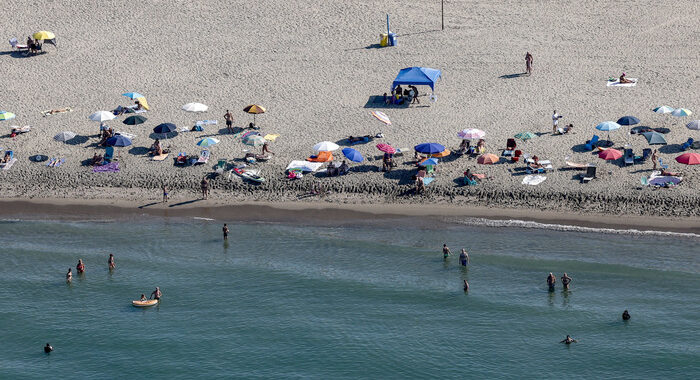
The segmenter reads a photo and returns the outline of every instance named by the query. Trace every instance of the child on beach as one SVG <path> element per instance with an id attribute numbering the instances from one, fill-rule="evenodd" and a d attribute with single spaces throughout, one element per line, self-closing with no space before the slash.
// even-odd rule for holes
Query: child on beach
<path id="1" fill-rule="evenodd" d="M 167 203 L 168 201 L 168 192 L 167 188 L 165 184 L 162 185 L 162 190 L 163 198 L 162 202 Z"/>

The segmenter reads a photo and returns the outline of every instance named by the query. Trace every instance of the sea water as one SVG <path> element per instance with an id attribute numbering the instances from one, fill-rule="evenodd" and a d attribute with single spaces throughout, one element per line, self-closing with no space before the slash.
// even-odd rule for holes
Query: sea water
<path id="1" fill-rule="evenodd" d="M 152 219 L 137 221 L 90 221 L 82 222 L 17 220 L 0 222 L 0 379 L 45 378 L 307 378 L 327 379 L 573 377 L 598 378 L 700 378 L 700 236 L 543 228 L 456 221 L 417 226 L 409 220 L 370 221 L 334 226 L 271 224 L 229 224 L 232 234 L 226 243 L 221 236 L 222 221 Z M 164 294 L 160 306 L 140 310 L 130 304 L 143 293 L 149 295 L 158 285 Z M 572 276 L 571 290 L 548 292 L 545 280 L 549 272 Z M 457 253 L 467 247 L 472 263 L 466 268 L 459 266 Z M 443 260 L 441 248 L 445 242 L 456 256 Z M 109 252 L 116 256 L 116 269 L 110 272 L 106 264 Z M 78 275 L 74 269 L 79 258 L 85 262 L 86 274 Z M 559 343 L 568 333 L 579 341 L 569 346 Z M 41 348 L 49 341 L 56 350 L 47 356 Z M 68 284 L 63 276 L 71 266 L 75 278 Z M 621 313 L 629 309 L 632 319 L 623 323 Z M 472 287 L 467 295 L 461 287 L 465 278 Z"/>

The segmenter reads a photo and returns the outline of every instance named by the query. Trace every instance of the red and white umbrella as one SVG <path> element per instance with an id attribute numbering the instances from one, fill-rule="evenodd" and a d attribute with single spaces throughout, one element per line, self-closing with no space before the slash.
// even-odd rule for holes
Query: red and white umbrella
<path id="1" fill-rule="evenodd" d="M 458 133 L 458 137 L 459 137 L 464 140 L 470 139 L 481 139 L 485 136 L 485 132 L 483 130 L 471 128 L 469 129 L 465 129 L 459 132 Z"/>
<path id="2" fill-rule="evenodd" d="M 688 165 L 696 165 L 700 164 L 700 154 L 691 152 L 687 153 L 682 154 L 675 159 L 677 162 Z"/>
<path id="3" fill-rule="evenodd" d="M 396 149 L 391 146 L 391 145 L 383 143 L 381 143 L 376 145 L 376 147 L 381 151 L 385 153 L 392 154 L 396 153 Z"/>
<path id="4" fill-rule="evenodd" d="M 605 160 L 616 160 L 622 157 L 623 156 L 622 152 L 619 151 L 615 149 L 610 148 L 602 151 L 599 154 L 599 158 L 601 158 Z"/>

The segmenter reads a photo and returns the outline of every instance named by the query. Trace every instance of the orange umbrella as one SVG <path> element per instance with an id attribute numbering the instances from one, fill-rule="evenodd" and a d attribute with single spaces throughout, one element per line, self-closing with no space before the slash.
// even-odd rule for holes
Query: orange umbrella
<path id="1" fill-rule="evenodd" d="M 675 159 L 677 162 L 689 165 L 696 165 L 700 164 L 700 154 L 696 153 L 688 152 L 690 153 L 686 153 L 682 154 Z"/>
<path id="2" fill-rule="evenodd" d="M 610 148 L 603 151 L 599 153 L 599 158 L 601 158 L 605 160 L 616 160 L 622 157 L 623 156 L 622 152 L 619 151 L 615 149 Z"/>
<path id="3" fill-rule="evenodd" d="M 442 152 L 431 155 L 431 157 L 439 158 L 449 156 L 451 153 L 451 151 L 447 149 L 446 149 Z"/>
<path id="4" fill-rule="evenodd" d="M 494 164 L 498 162 L 499 161 L 499 157 L 494 154 L 484 154 L 480 156 L 479 156 L 477 160 L 478 164 Z"/>

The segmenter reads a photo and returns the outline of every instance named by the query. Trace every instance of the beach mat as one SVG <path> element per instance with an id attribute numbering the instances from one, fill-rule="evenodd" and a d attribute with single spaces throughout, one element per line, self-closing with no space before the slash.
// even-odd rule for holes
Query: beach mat
<path id="1" fill-rule="evenodd" d="M 638 78 L 629 78 L 627 79 L 635 81 L 635 83 L 620 83 L 619 80 L 613 81 L 607 81 L 607 86 L 610 87 L 632 87 L 636 86 L 638 82 Z"/>
<path id="2" fill-rule="evenodd" d="M 93 173 L 114 172 L 119 172 L 119 167 L 118 162 L 112 162 L 105 165 L 93 167 Z"/>
<path id="3" fill-rule="evenodd" d="M 154 161 L 162 161 L 166 159 L 168 157 L 169 153 L 165 153 L 157 156 L 153 156 L 152 159 Z"/>
<path id="4" fill-rule="evenodd" d="M 66 107 L 66 108 L 42 111 L 42 115 L 45 117 L 46 116 L 63 113 L 71 112 L 74 110 L 70 107 Z"/>

